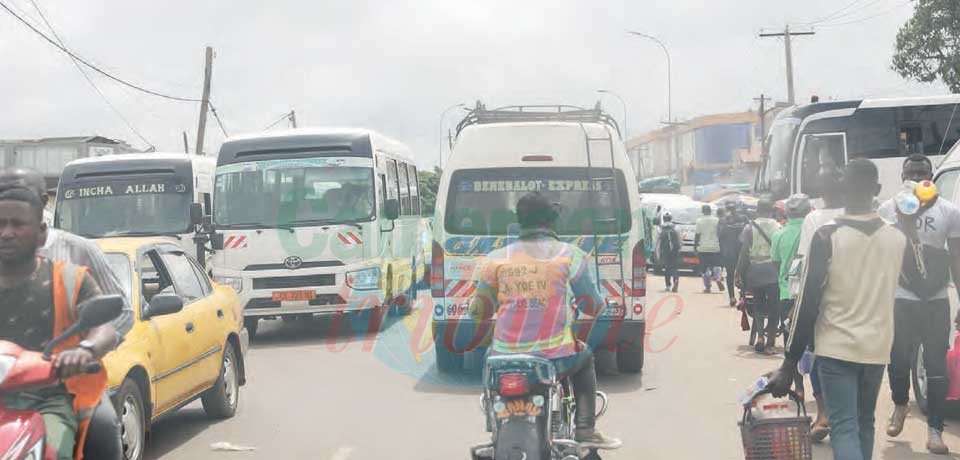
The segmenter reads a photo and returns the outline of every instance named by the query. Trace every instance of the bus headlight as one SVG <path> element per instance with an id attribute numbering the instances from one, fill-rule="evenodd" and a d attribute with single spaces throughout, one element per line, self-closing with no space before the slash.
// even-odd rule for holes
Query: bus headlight
<path id="1" fill-rule="evenodd" d="M 361 290 L 372 290 L 378 288 L 381 274 L 379 266 L 365 269 L 359 270 L 346 273 L 345 279 L 348 286 L 354 289 Z"/>
<path id="2" fill-rule="evenodd" d="M 237 293 L 241 292 L 243 287 L 242 278 L 238 277 L 220 276 L 214 276 L 214 281 L 220 284 L 223 284 L 232 287 Z"/>

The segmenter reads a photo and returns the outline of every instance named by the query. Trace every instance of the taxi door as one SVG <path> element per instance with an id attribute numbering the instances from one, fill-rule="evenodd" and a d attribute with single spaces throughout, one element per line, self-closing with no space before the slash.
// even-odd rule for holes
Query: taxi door
<path id="1" fill-rule="evenodd" d="M 178 248 L 161 253 L 162 259 L 172 277 L 178 293 L 184 300 L 184 313 L 189 322 L 192 360 L 185 364 L 184 373 L 191 389 L 190 396 L 211 386 L 220 373 L 222 347 L 225 342 L 224 327 L 226 312 L 218 305 L 211 286 L 206 276 L 200 277 L 200 272 L 186 253 Z"/>
<path id="2" fill-rule="evenodd" d="M 193 387 L 188 371 L 189 363 L 195 360 L 198 353 L 194 344 L 194 328 L 189 313 L 184 310 L 171 314 L 153 317 L 149 317 L 149 302 L 158 292 L 176 292 L 172 276 L 165 265 L 157 248 L 153 248 L 144 252 L 139 258 L 138 264 L 140 273 L 143 306 L 142 311 L 156 340 L 155 345 L 148 354 L 156 371 L 152 379 L 155 386 L 154 414 L 162 413 L 189 395 Z"/>

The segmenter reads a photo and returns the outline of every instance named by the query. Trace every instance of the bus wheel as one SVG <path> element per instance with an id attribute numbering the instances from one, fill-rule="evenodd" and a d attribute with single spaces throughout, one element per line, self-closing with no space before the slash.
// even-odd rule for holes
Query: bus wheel
<path id="1" fill-rule="evenodd" d="M 418 292 L 416 279 L 416 263 L 415 259 L 411 259 L 411 263 L 410 267 L 411 271 L 409 285 L 404 293 L 394 298 L 392 304 L 391 313 L 400 316 L 407 316 L 411 314 L 413 302 L 415 301 Z"/>
<path id="2" fill-rule="evenodd" d="M 435 346 L 436 362 L 439 373 L 452 373 L 461 371 L 463 367 L 463 355 L 454 353 L 446 349 L 440 341 L 435 341 Z"/>
<path id="3" fill-rule="evenodd" d="M 641 373 L 644 362 L 644 353 L 643 340 L 641 339 L 627 341 L 620 344 L 617 350 L 616 356 L 617 366 L 618 370 L 623 373 Z"/>
<path id="4" fill-rule="evenodd" d="M 252 340 L 256 335 L 258 327 L 259 322 L 259 318 L 255 317 L 245 317 L 244 320 L 244 327 L 247 329 L 249 337 Z"/>

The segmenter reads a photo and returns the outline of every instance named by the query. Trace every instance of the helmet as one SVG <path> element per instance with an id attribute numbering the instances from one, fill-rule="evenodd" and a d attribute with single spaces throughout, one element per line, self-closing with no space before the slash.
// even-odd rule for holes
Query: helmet
<path id="1" fill-rule="evenodd" d="M 672 222 L 672 214 L 669 212 L 665 212 L 662 216 L 662 220 L 665 222 Z"/>
<path id="2" fill-rule="evenodd" d="M 809 197 L 801 192 L 790 196 L 786 199 L 784 204 L 787 215 L 791 218 L 800 218 L 806 216 L 811 210 L 811 205 Z"/>

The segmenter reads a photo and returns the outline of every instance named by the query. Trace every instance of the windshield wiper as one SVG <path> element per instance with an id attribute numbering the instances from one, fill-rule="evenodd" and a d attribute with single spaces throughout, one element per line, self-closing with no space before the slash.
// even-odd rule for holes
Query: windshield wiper
<path id="1" fill-rule="evenodd" d="M 289 225 L 281 224 L 273 224 L 269 225 L 261 223 L 255 222 L 248 222 L 246 223 L 224 224 L 223 227 L 226 228 L 234 228 L 238 229 L 247 228 L 268 229 L 272 229 L 272 228 L 288 230 L 290 233 L 294 233 L 295 231 L 293 227 Z"/>
<path id="2" fill-rule="evenodd" d="M 182 240 L 182 237 L 178 233 L 160 232 L 134 231 L 129 232 L 121 232 L 104 234 L 103 237 L 126 237 L 149 236 L 170 236 L 174 237 L 178 240 Z"/>
<path id="3" fill-rule="evenodd" d="M 326 220 L 322 220 L 317 219 L 313 220 L 305 220 L 295 222 L 298 224 L 307 224 L 328 226 L 343 225 L 351 226 L 356 228 L 362 231 L 363 229 L 359 223 L 355 222 L 337 222 Z"/>

